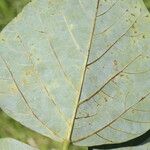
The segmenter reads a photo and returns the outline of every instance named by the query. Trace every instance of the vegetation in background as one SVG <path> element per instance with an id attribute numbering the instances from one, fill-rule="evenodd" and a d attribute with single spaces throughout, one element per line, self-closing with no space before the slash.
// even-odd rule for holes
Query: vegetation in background
<path id="1" fill-rule="evenodd" d="M 31 1 L 32 0 L 0 0 L 0 30 L 13 18 L 18 14 L 27 3 Z M 149 11 L 150 11 L 150 0 L 143 0 L 145 4 Z"/>
<path id="2" fill-rule="evenodd" d="M 12 137 L 19 140 L 34 146 L 36 146 L 42 150 L 48 150 L 52 148 L 55 148 L 60 149 L 61 144 L 52 141 L 49 139 L 34 132 L 29 129 L 28 129 L 21 125 L 20 124 L 9 117 L 4 113 L 0 110 L 0 138 L 5 137 Z M 0 30 L 13 18 L 20 12 L 24 5 L 31 1 L 29 0 L 0 0 Z M 150 0 L 144 0 L 144 1 L 146 5 L 150 12 Z"/>
<path id="3" fill-rule="evenodd" d="M 23 126 L 14 120 L 7 116 L 4 112 L 0 111 L 0 138 L 9 137 L 14 138 L 21 141 L 33 146 L 37 147 L 42 150 L 51 150 L 53 147 L 53 150 L 56 149 L 60 149 L 61 144 L 54 142 L 48 138 L 45 137 Z"/>
<path id="4" fill-rule="evenodd" d="M 150 0 L 144 0 L 144 2 L 149 11 L 150 11 Z"/>
<path id="5" fill-rule="evenodd" d="M 29 2 L 31 1 L 29 0 L 0 0 L 0 29 L 1 29 L 13 18 L 20 12 L 23 7 L 24 6 Z"/>

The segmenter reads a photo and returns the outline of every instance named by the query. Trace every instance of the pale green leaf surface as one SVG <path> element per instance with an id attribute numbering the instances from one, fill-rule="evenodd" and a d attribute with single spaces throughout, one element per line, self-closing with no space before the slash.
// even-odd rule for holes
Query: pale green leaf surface
<path id="1" fill-rule="evenodd" d="M 26 6 L 21 14 L 15 19 L 1 32 L 0 41 L 0 107 L 10 116 L 26 126 L 44 135 L 61 142 L 66 141 L 70 141 L 77 145 L 82 145 L 86 146 L 120 142 L 126 141 L 142 134 L 148 130 L 150 126 L 150 110 L 148 106 L 150 105 L 150 51 L 150 16 L 144 5 L 142 0 L 66 0 L 34 0 L 30 4 Z"/>
<path id="2" fill-rule="evenodd" d="M 150 143 L 147 143 L 142 145 L 130 147 L 120 148 L 115 149 L 117 150 L 149 150 L 150 148 Z M 114 149 L 108 149 L 111 150 L 116 150 Z M 96 150 L 98 149 L 93 149 Z M 100 149 L 103 150 L 105 149 Z"/>
<path id="3" fill-rule="evenodd" d="M 131 147 L 119 148 L 116 150 L 149 150 L 150 148 L 150 143 L 146 143 L 148 144 L 145 144 L 138 146 Z"/>
<path id="4" fill-rule="evenodd" d="M 3 150 L 39 150 L 28 145 L 13 139 L 9 138 L 2 138 L 4 139 L 0 139 L 0 149 Z"/>

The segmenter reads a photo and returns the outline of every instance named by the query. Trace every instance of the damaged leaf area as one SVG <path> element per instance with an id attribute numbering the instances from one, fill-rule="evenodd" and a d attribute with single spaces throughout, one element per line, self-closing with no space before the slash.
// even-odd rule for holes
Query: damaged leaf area
<path id="1" fill-rule="evenodd" d="M 150 15 L 142 0 L 32 0 L 15 19 L 4 28 L 0 35 L 0 107 L 10 116 L 25 126 L 54 140 L 80 146 L 88 146 L 123 142 L 139 136 L 149 130 L 150 124 L 150 46 Z"/>

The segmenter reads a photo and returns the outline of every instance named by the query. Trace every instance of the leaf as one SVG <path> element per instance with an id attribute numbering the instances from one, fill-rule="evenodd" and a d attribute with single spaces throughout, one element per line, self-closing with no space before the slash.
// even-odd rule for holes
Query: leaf
<path id="1" fill-rule="evenodd" d="M 52 0 L 34 0 L 30 4 L 26 6 L 20 15 L 16 18 L 1 32 L 0 39 L 0 106 L 7 114 L 27 127 L 53 139 L 62 142 L 73 143 L 74 145 L 89 146 L 103 144 L 123 142 L 136 137 L 146 132 L 150 126 L 150 112 L 149 108 L 150 102 L 150 53 L 149 49 L 150 35 L 150 16 L 142 0 L 91 0 Z"/>
<path id="2" fill-rule="evenodd" d="M 39 150 L 28 145 L 13 139 L 9 138 L 2 138 L 4 139 L 0 139 L 0 146 L 1 150 Z"/>
<path id="3" fill-rule="evenodd" d="M 132 150 L 132 147 L 137 147 L 146 143 L 150 142 L 149 140 L 150 130 L 148 131 L 142 135 L 138 137 L 122 143 L 107 144 L 105 145 L 99 145 L 88 147 L 88 150 L 93 150 L 98 149 L 96 150 L 100 149 L 98 150 L 107 149 L 116 149 L 121 148 L 119 149 L 124 148 L 130 147 Z"/>
<path id="4" fill-rule="evenodd" d="M 117 150 L 149 150 L 150 148 L 150 143 L 146 143 L 146 144 L 138 146 L 131 147 L 129 148 L 130 147 L 126 148 L 121 148 Z"/>
<path id="5" fill-rule="evenodd" d="M 150 144 L 148 143 L 143 145 L 132 147 L 128 148 L 130 147 L 126 148 L 120 148 L 117 150 L 146 150 L 150 149 Z"/>
<path id="6" fill-rule="evenodd" d="M 150 143 L 148 143 L 146 144 L 132 147 L 120 148 L 116 150 L 149 150 L 150 148 Z"/>
<path id="7" fill-rule="evenodd" d="M 150 143 L 148 143 L 146 144 L 132 147 L 118 148 L 116 149 L 119 150 L 149 150 L 150 148 Z M 97 149 L 92 149 L 95 150 L 99 150 Z M 100 149 L 103 150 L 105 149 Z M 110 148 L 109 150 L 111 150 Z M 112 150 L 114 150 L 113 148 Z"/>
<path id="8" fill-rule="evenodd" d="M 148 0 L 143 0 L 146 6 L 150 13 L 150 1 Z"/>

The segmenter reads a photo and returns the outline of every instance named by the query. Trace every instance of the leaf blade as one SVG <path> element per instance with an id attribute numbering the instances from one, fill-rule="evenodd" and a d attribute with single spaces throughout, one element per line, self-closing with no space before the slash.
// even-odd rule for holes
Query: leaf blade
<path id="1" fill-rule="evenodd" d="M 142 0 L 131 1 L 127 0 L 99 1 L 81 0 L 47 1 L 49 0 L 38 1 L 34 1 L 27 6 L 20 15 L 7 26 L 2 32 L 0 36 L 0 53 L 1 57 L 0 62 L 1 66 L 0 77 L 1 75 L 0 102 L 0 107 L 10 116 L 31 129 L 60 142 L 68 141 L 78 145 L 89 146 L 97 144 L 103 144 L 121 142 L 131 139 L 146 131 L 149 125 L 149 121 L 148 113 L 143 113 L 146 121 L 137 123 L 125 123 L 137 118 L 141 113 L 132 114 L 132 107 L 140 107 L 139 110 L 143 110 L 146 104 L 140 104 L 146 101 L 149 104 L 147 97 L 149 98 L 150 87 L 149 78 L 149 55 L 148 36 L 150 32 L 149 27 L 149 23 L 150 17 L 144 6 Z M 137 127 L 141 128 L 140 132 L 136 132 Z M 121 124 L 122 120 L 124 120 L 124 125 Z M 130 129 L 134 130 L 130 133 Z"/>
<path id="2" fill-rule="evenodd" d="M 4 139 L 0 139 L 0 144 L 1 150 L 12 150 L 17 149 L 20 150 L 18 149 L 24 150 L 28 150 L 26 149 L 31 150 L 39 150 L 28 145 L 13 139 L 9 138 L 2 138 Z"/>

